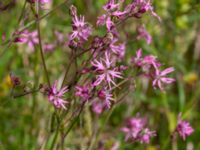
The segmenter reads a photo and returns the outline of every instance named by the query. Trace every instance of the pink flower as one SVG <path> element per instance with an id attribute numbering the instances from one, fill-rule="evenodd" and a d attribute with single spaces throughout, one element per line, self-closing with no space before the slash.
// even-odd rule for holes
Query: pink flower
<path id="1" fill-rule="evenodd" d="M 138 8 L 138 13 L 141 14 L 142 14 L 148 11 L 150 12 L 152 16 L 156 17 L 159 21 L 161 21 L 160 17 L 154 12 L 152 4 L 151 5 L 150 0 L 135 0 L 133 3 L 134 6 Z"/>
<path id="2" fill-rule="evenodd" d="M 189 122 L 185 121 L 184 122 L 181 118 L 181 112 L 178 117 L 178 123 L 175 131 L 178 132 L 178 133 L 183 140 L 185 140 L 187 136 L 191 135 L 194 131 L 195 130 L 191 127 Z"/>
<path id="3" fill-rule="evenodd" d="M 91 92 L 90 94 L 91 90 L 89 86 L 90 85 L 84 85 L 86 86 L 77 86 L 75 87 L 76 91 L 75 90 L 75 95 L 82 98 L 83 101 L 87 101 L 91 96 Z"/>
<path id="4" fill-rule="evenodd" d="M 159 87 L 161 91 L 162 89 L 163 91 L 163 87 L 162 85 L 163 83 L 168 84 L 173 83 L 171 82 L 175 82 L 175 79 L 167 77 L 165 76 L 168 74 L 174 71 L 174 69 L 175 68 L 171 67 L 166 69 L 162 71 L 161 71 L 158 69 L 156 69 L 155 74 L 155 79 L 153 81 L 153 87 Z"/>
<path id="5" fill-rule="evenodd" d="M 142 136 L 141 134 L 140 141 L 142 143 L 146 143 L 147 145 L 150 141 L 151 137 L 152 137 L 156 136 L 156 132 L 155 131 L 151 131 L 147 128 L 146 127 L 143 131 Z"/>
<path id="6" fill-rule="evenodd" d="M 116 39 L 117 38 L 113 39 L 109 47 L 110 47 L 110 48 L 113 52 L 114 53 L 121 59 L 124 57 L 125 53 L 125 47 L 126 49 L 125 44 L 126 43 L 116 43 L 119 41 Z"/>
<path id="7" fill-rule="evenodd" d="M 139 117 L 135 118 L 131 118 L 127 121 L 126 125 L 127 124 L 126 126 L 121 129 L 126 135 L 125 140 L 126 141 L 130 139 L 134 139 L 135 140 L 137 139 L 139 134 L 144 127 L 146 123 L 146 120 L 144 118 L 140 118 Z"/>
<path id="8" fill-rule="evenodd" d="M 57 88 L 57 82 L 56 80 L 50 89 L 48 93 L 48 98 L 49 102 L 51 102 L 55 107 L 59 109 L 61 108 L 66 109 L 65 104 L 69 103 L 63 99 L 62 98 L 64 94 L 68 91 L 67 87 L 64 87 L 59 90 Z"/>
<path id="9" fill-rule="evenodd" d="M 39 0 L 39 2 L 43 4 L 48 3 L 52 2 L 50 1 L 52 0 Z"/>
<path id="10" fill-rule="evenodd" d="M 139 141 L 139 142 L 148 144 L 150 142 L 150 138 L 156 136 L 155 131 L 151 131 L 147 128 L 145 128 L 147 121 L 146 123 L 146 119 L 137 117 L 135 118 L 130 118 L 127 122 L 125 127 L 121 128 L 121 131 L 125 133 L 126 134 L 125 139 L 125 141 L 131 140 L 133 142 Z"/>
<path id="11" fill-rule="evenodd" d="M 87 41 L 89 36 L 91 35 L 92 31 L 92 30 L 88 23 L 85 22 L 84 16 L 80 16 L 78 17 L 76 13 L 76 11 L 72 11 L 71 13 L 73 14 L 72 23 L 72 28 L 73 30 L 71 34 L 70 35 L 70 40 L 74 40 L 75 39 L 79 40 L 79 42 L 82 42 Z M 72 8 L 75 6 L 70 7 Z"/>
<path id="12" fill-rule="evenodd" d="M 117 69 L 112 67 L 113 62 L 109 59 L 111 59 L 107 51 L 105 54 L 105 59 L 101 58 L 100 61 L 96 60 L 93 61 L 92 64 L 95 68 L 95 71 L 98 73 L 97 78 L 97 79 L 93 84 L 96 86 L 103 82 L 104 81 L 106 81 L 109 85 L 110 89 L 111 87 L 111 83 L 116 86 L 116 85 L 114 81 L 115 78 L 122 78 L 121 73 L 117 71 Z"/>
<path id="13" fill-rule="evenodd" d="M 110 109 L 111 105 L 111 101 L 115 100 L 112 98 L 112 95 L 110 91 L 105 88 L 105 89 L 98 91 L 98 96 L 97 98 L 93 100 L 92 106 L 92 110 L 97 114 L 101 114 L 104 110 L 109 109 Z"/>
<path id="14" fill-rule="evenodd" d="M 98 17 L 97 19 L 97 23 L 95 23 L 99 26 L 102 26 L 106 24 L 107 17 L 104 13 L 104 15 Z"/>
<path id="15" fill-rule="evenodd" d="M 38 35 L 37 31 L 30 32 L 27 30 L 26 30 L 20 34 L 18 38 L 15 39 L 15 42 L 24 43 L 26 43 L 31 50 L 34 50 L 34 46 L 39 43 L 38 36 Z"/>
<path id="16" fill-rule="evenodd" d="M 138 41 L 140 39 L 145 39 L 147 43 L 147 44 L 151 44 L 152 40 L 152 39 L 151 35 L 147 32 L 144 26 L 139 26 L 137 29 L 138 34 L 137 37 Z"/>
<path id="17" fill-rule="evenodd" d="M 104 7 L 102 8 L 108 12 L 115 10 L 113 9 L 118 9 L 119 8 L 119 4 L 114 2 L 116 1 L 114 0 L 110 0 L 103 6 Z"/>
<path id="18" fill-rule="evenodd" d="M 46 52 L 50 52 L 54 51 L 55 47 L 55 45 L 51 43 L 45 43 L 43 46 L 43 50 Z"/>
<path id="19" fill-rule="evenodd" d="M 115 26 L 114 22 L 112 21 L 110 17 L 109 16 L 106 20 L 106 26 L 108 31 L 110 32 L 116 29 Z"/>
<path id="20" fill-rule="evenodd" d="M 136 53 L 136 57 L 132 57 L 131 62 L 135 65 L 139 67 L 142 66 L 142 60 L 143 62 L 142 53 L 142 49 L 141 48 L 137 50 Z"/>
<path id="21" fill-rule="evenodd" d="M 29 2 L 33 3 L 38 2 L 42 4 L 49 3 L 52 1 L 50 0 L 29 0 Z"/>
<path id="22" fill-rule="evenodd" d="M 59 44 L 62 43 L 66 42 L 64 41 L 65 39 L 65 37 L 63 33 L 58 31 L 55 31 L 54 33 L 56 37 L 56 41 L 57 40 Z"/>

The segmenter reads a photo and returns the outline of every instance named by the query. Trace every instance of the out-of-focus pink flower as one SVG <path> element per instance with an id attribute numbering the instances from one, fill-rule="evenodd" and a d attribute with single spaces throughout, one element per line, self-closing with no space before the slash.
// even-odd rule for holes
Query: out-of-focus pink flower
<path id="1" fill-rule="evenodd" d="M 147 143 L 147 145 L 150 141 L 150 138 L 156 136 L 155 131 L 151 131 L 147 128 L 145 128 L 146 124 L 147 123 L 145 118 L 135 117 L 137 118 L 130 118 L 127 122 L 125 127 L 121 128 L 121 131 L 125 133 L 126 134 L 125 139 L 125 141 L 132 140 L 130 141 L 134 142 L 138 141 L 142 143 Z"/>
<path id="2" fill-rule="evenodd" d="M 113 32 L 111 31 L 115 29 L 115 25 L 113 21 L 112 21 L 110 17 L 109 16 L 106 20 L 106 26 L 108 31 L 111 32 Z"/>
<path id="3" fill-rule="evenodd" d="M 92 110 L 97 114 L 101 114 L 104 110 L 109 109 L 110 109 L 111 105 L 111 101 L 115 100 L 112 98 L 112 95 L 110 91 L 105 88 L 105 89 L 98 91 L 98 95 L 97 93 L 98 97 L 94 100 L 93 101 L 92 106 Z"/>
<path id="4" fill-rule="evenodd" d="M 45 43 L 43 46 L 43 50 L 46 52 L 50 52 L 54 51 L 55 47 L 55 45 L 51 43 Z"/>
<path id="5" fill-rule="evenodd" d="M 58 42 L 59 43 L 64 43 L 65 41 L 64 42 L 65 37 L 63 33 L 58 31 L 55 31 L 54 33 L 56 37 L 56 39 Z"/>
<path id="6" fill-rule="evenodd" d="M 76 39 L 81 43 L 87 41 L 89 36 L 91 35 L 92 31 L 92 30 L 88 23 L 85 22 L 84 16 L 80 16 L 78 17 L 76 13 L 76 11 L 74 11 L 74 8 L 73 10 L 71 9 L 72 12 L 70 13 L 73 14 L 72 19 L 72 28 L 73 30 L 71 34 L 70 35 L 70 40 L 72 40 Z M 73 8 L 75 7 L 73 6 L 70 7 Z"/>
<path id="7" fill-rule="evenodd" d="M 121 129 L 126 135 L 125 140 L 126 141 L 130 139 L 135 139 L 135 140 L 137 139 L 139 134 L 142 130 L 144 127 L 146 123 L 146 120 L 144 118 L 140 118 L 138 117 L 136 118 L 131 118 L 127 121 L 126 126 Z"/>
<path id="8" fill-rule="evenodd" d="M 122 78 L 121 73 L 117 71 L 117 68 L 113 68 L 112 63 L 113 65 L 113 62 L 110 57 L 107 51 L 105 54 L 105 59 L 101 58 L 100 61 L 96 60 L 92 61 L 92 65 L 95 67 L 95 71 L 98 73 L 97 78 L 97 79 L 93 84 L 96 86 L 100 84 L 101 82 L 106 81 L 109 85 L 110 89 L 111 87 L 111 83 L 116 86 L 115 82 L 114 81 L 115 78 Z"/>
<path id="9" fill-rule="evenodd" d="M 168 84 L 173 83 L 171 82 L 175 82 L 175 79 L 167 77 L 165 76 L 168 74 L 174 71 L 174 69 L 175 68 L 171 67 L 166 69 L 162 71 L 161 71 L 158 69 L 156 69 L 155 73 L 155 77 L 153 81 L 153 87 L 156 87 L 154 88 L 159 87 L 161 91 L 162 89 L 163 91 L 163 87 L 162 85 L 163 83 Z"/>
<path id="10" fill-rule="evenodd" d="M 30 32 L 27 30 L 26 30 L 20 34 L 15 40 L 16 43 L 26 43 L 31 50 L 34 50 L 34 46 L 39 43 L 38 35 L 37 31 Z"/>
<path id="11" fill-rule="evenodd" d="M 136 51 L 136 55 L 137 56 L 133 57 L 132 56 L 131 63 L 133 63 L 133 65 L 138 67 L 141 68 L 145 76 L 149 77 L 153 76 L 150 74 L 155 74 L 154 71 L 155 73 L 155 69 L 157 69 L 161 66 L 160 62 L 158 62 L 157 58 L 155 56 L 151 55 L 149 55 L 142 57 L 142 49 L 140 49 Z"/>
<path id="12" fill-rule="evenodd" d="M 39 2 L 43 4 L 48 3 L 52 2 L 50 1 L 52 0 L 39 0 Z M 36 0 L 36 1 L 37 1 L 38 0 Z"/>
<path id="13" fill-rule="evenodd" d="M 145 39 L 147 43 L 147 44 L 151 44 L 152 40 L 152 37 L 151 36 L 147 31 L 144 26 L 139 26 L 137 29 L 138 34 L 136 38 L 139 40 L 141 39 Z"/>
<path id="14" fill-rule="evenodd" d="M 80 98 L 84 101 L 87 101 L 91 96 L 91 92 L 90 94 L 91 90 L 89 85 L 79 86 L 78 85 L 74 88 L 76 89 L 75 94 L 77 96 L 82 97 Z"/>
<path id="15" fill-rule="evenodd" d="M 104 14 L 104 15 L 98 17 L 97 19 L 97 23 L 95 23 L 99 26 L 102 26 L 106 24 L 107 17 L 108 16 Z"/>
<path id="16" fill-rule="evenodd" d="M 136 56 L 134 57 L 132 57 L 131 62 L 135 65 L 139 67 L 142 66 L 142 60 L 143 62 L 142 53 L 142 49 L 141 48 L 136 51 Z"/>
<path id="17" fill-rule="evenodd" d="M 178 117 L 178 123 L 175 131 L 179 134 L 182 139 L 185 140 L 187 136 L 191 135 L 194 131 L 194 130 L 191 126 L 189 122 L 185 121 L 184 122 L 181 118 L 181 112 Z"/>
<path id="18" fill-rule="evenodd" d="M 49 102 L 51 102 L 55 107 L 59 109 L 61 108 L 66 109 L 65 104 L 69 103 L 62 98 L 64 94 L 68 91 L 67 87 L 64 87 L 59 90 L 57 88 L 57 81 L 55 81 L 53 85 L 51 87 L 48 92 L 48 98 Z"/>
<path id="19" fill-rule="evenodd" d="M 142 14 L 148 11 L 150 12 L 152 16 L 156 17 L 159 21 L 161 21 L 160 17 L 154 12 L 152 4 L 151 5 L 150 0 L 135 0 L 133 3 L 134 6 L 138 9 L 138 13 L 141 14 Z"/>
<path id="20" fill-rule="evenodd" d="M 148 144 L 150 141 L 151 137 L 152 137 L 156 136 L 156 132 L 155 131 L 151 131 L 147 128 L 145 128 L 140 138 L 140 142 L 143 143 L 144 143 Z"/>
<path id="21" fill-rule="evenodd" d="M 109 47 L 110 47 L 110 48 L 113 52 L 114 53 L 121 59 L 124 57 L 125 53 L 125 47 L 126 49 L 125 44 L 126 43 L 116 43 L 119 41 L 115 38 L 114 38 L 111 43 Z"/>
<path id="22" fill-rule="evenodd" d="M 110 0 L 103 6 L 104 7 L 102 8 L 108 12 L 113 11 L 115 9 L 119 8 L 119 3 L 115 3 L 115 0 Z"/>
<path id="23" fill-rule="evenodd" d="M 49 3 L 52 1 L 50 0 L 27 0 L 32 3 L 38 2 L 42 4 Z"/>

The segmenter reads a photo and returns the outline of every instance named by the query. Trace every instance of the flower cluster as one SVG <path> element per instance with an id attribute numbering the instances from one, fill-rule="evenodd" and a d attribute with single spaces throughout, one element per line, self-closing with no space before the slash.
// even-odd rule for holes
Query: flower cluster
<path id="1" fill-rule="evenodd" d="M 68 74 L 74 63 L 76 67 L 72 68 L 75 73 L 74 80 L 69 82 L 68 86 L 57 88 L 57 81 L 55 81 L 53 85 L 48 88 L 48 100 L 56 109 L 67 109 L 66 105 L 70 103 L 63 98 L 66 92 L 68 92 L 72 101 L 74 97 L 79 99 L 81 104 L 87 103 L 93 112 L 98 115 L 111 108 L 117 101 L 119 97 L 124 96 L 123 93 L 124 89 L 131 90 L 126 86 L 132 86 L 132 82 L 127 83 L 122 90 L 119 86 L 128 79 L 139 78 L 141 76 L 148 78 L 152 83 L 153 88 L 159 88 L 162 92 L 165 88 L 165 85 L 175 82 L 175 78 L 168 77 L 168 74 L 172 73 L 175 69 L 171 67 L 164 69 L 162 64 L 158 60 L 156 56 L 152 55 L 147 55 L 143 56 L 141 48 L 136 51 L 136 55 L 131 58 L 131 63 L 126 61 L 125 57 L 127 48 L 127 42 L 123 42 L 123 37 L 121 37 L 117 27 L 123 22 L 132 17 L 141 18 L 144 13 L 148 12 L 159 20 L 161 19 L 154 11 L 150 0 L 134 0 L 129 4 L 125 3 L 124 0 L 109 0 L 103 7 L 105 14 L 98 17 L 96 22 L 97 28 L 100 26 L 105 26 L 107 33 L 102 36 L 96 35 L 92 36 L 92 28 L 89 23 L 85 21 L 85 17 L 78 14 L 75 6 L 70 6 L 70 15 L 72 19 L 72 30 L 69 34 L 68 41 L 66 42 L 65 34 L 59 31 L 55 31 L 54 34 L 56 38 L 55 42 L 44 42 L 42 48 L 44 52 L 52 52 L 58 46 L 67 46 L 70 48 L 72 56 L 66 69 L 66 79 Z M 156 132 L 149 129 L 147 125 L 147 119 L 140 117 L 134 117 L 127 120 L 126 125 L 121 130 L 125 135 L 125 141 L 137 142 L 149 144 L 151 137 L 156 136 Z M 39 42 L 37 30 L 32 32 L 26 30 L 18 35 L 13 42 L 27 44 L 30 49 L 34 50 Z M 178 133 L 184 141 L 194 130 L 189 123 L 180 119 L 179 117 L 175 133 Z M 143 25 L 137 27 L 137 31 L 136 40 L 144 39 L 149 46 L 154 41 Z M 51 0 L 34 0 L 33 3 L 37 1 L 42 4 L 49 3 Z M 18 84 L 18 79 L 13 77 L 13 84 Z M 86 57 L 79 58 L 77 57 L 87 54 Z M 43 61 L 45 72 L 47 69 L 45 63 Z M 132 71 L 136 74 L 140 76 L 133 76 Z M 64 77 L 63 84 L 66 83 Z M 118 94 L 118 87 L 120 92 Z M 71 114 L 78 114 L 76 112 Z"/>
<path id="2" fill-rule="evenodd" d="M 172 67 L 167 68 L 162 71 L 160 70 L 161 64 L 156 58 L 156 57 L 152 55 L 148 55 L 144 57 L 142 57 L 142 49 L 140 49 L 136 52 L 136 56 L 134 58 L 133 56 L 131 61 L 134 66 L 140 68 L 144 73 L 144 75 L 152 79 L 153 80 L 152 84 L 154 88 L 158 88 L 157 87 L 161 90 L 164 90 L 163 85 L 164 84 L 169 84 L 175 82 L 175 79 L 168 77 L 166 77 L 166 75 L 174 71 L 174 68 Z"/>
<path id="3" fill-rule="evenodd" d="M 133 142 L 137 142 L 144 143 L 148 144 L 150 141 L 151 137 L 152 137 L 156 136 L 156 132 L 155 131 L 151 131 L 150 129 L 146 127 L 147 123 L 146 119 L 145 118 L 135 117 L 136 118 L 131 118 L 126 122 L 126 126 L 122 128 L 121 127 L 122 132 L 124 132 L 126 134 L 125 139 L 125 141 L 128 141 L 129 140 Z"/>
<path id="4" fill-rule="evenodd" d="M 118 21 L 123 21 L 131 17 L 141 18 L 142 16 L 145 12 L 149 12 L 154 16 L 160 20 L 160 17 L 153 11 L 153 7 L 150 2 L 149 0 L 136 0 L 131 3 L 123 8 L 121 10 L 121 6 L 124 4 L 124 0 L 119 0 L 117 4 L 115 1 L 116 0 L 109 0 L 103 7 L 103 8 L 106 12 L 106 14 L 101 15 L 103 16 L 98 17 L 97 25 L 102 26 L 102 25 L 106 25 L 108 31 L 114 33 L 112 34 L 117 34 L 116 29 L 116 25 L 112 20 L 111 18 L 115 17 L 116 18 L 120 20 Z"/>

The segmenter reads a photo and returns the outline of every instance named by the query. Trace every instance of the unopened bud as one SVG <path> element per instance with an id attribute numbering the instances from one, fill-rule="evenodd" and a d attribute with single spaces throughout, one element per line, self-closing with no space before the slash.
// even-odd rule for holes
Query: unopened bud
<path id="1" fill-rule="evenodd" d="M 75 16 L 77 15 L 77 8 L 73 5 L 71 5 L 70 10 L 70 15 L 74 17 Z"/>

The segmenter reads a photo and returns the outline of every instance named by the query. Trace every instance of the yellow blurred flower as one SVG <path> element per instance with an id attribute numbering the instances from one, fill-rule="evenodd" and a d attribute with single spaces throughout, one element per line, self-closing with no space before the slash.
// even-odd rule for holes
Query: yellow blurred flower
<path id="1" fill-rule="evenodd" d="M 198 81 L 198 77 L 199 78 L 197 74 L 198 73 L 192 72 L 191 72 L 187 74 L 183 77 L 183 79 L 186 83 L 191 85 L 197 82 L 195 81 Z"/>

